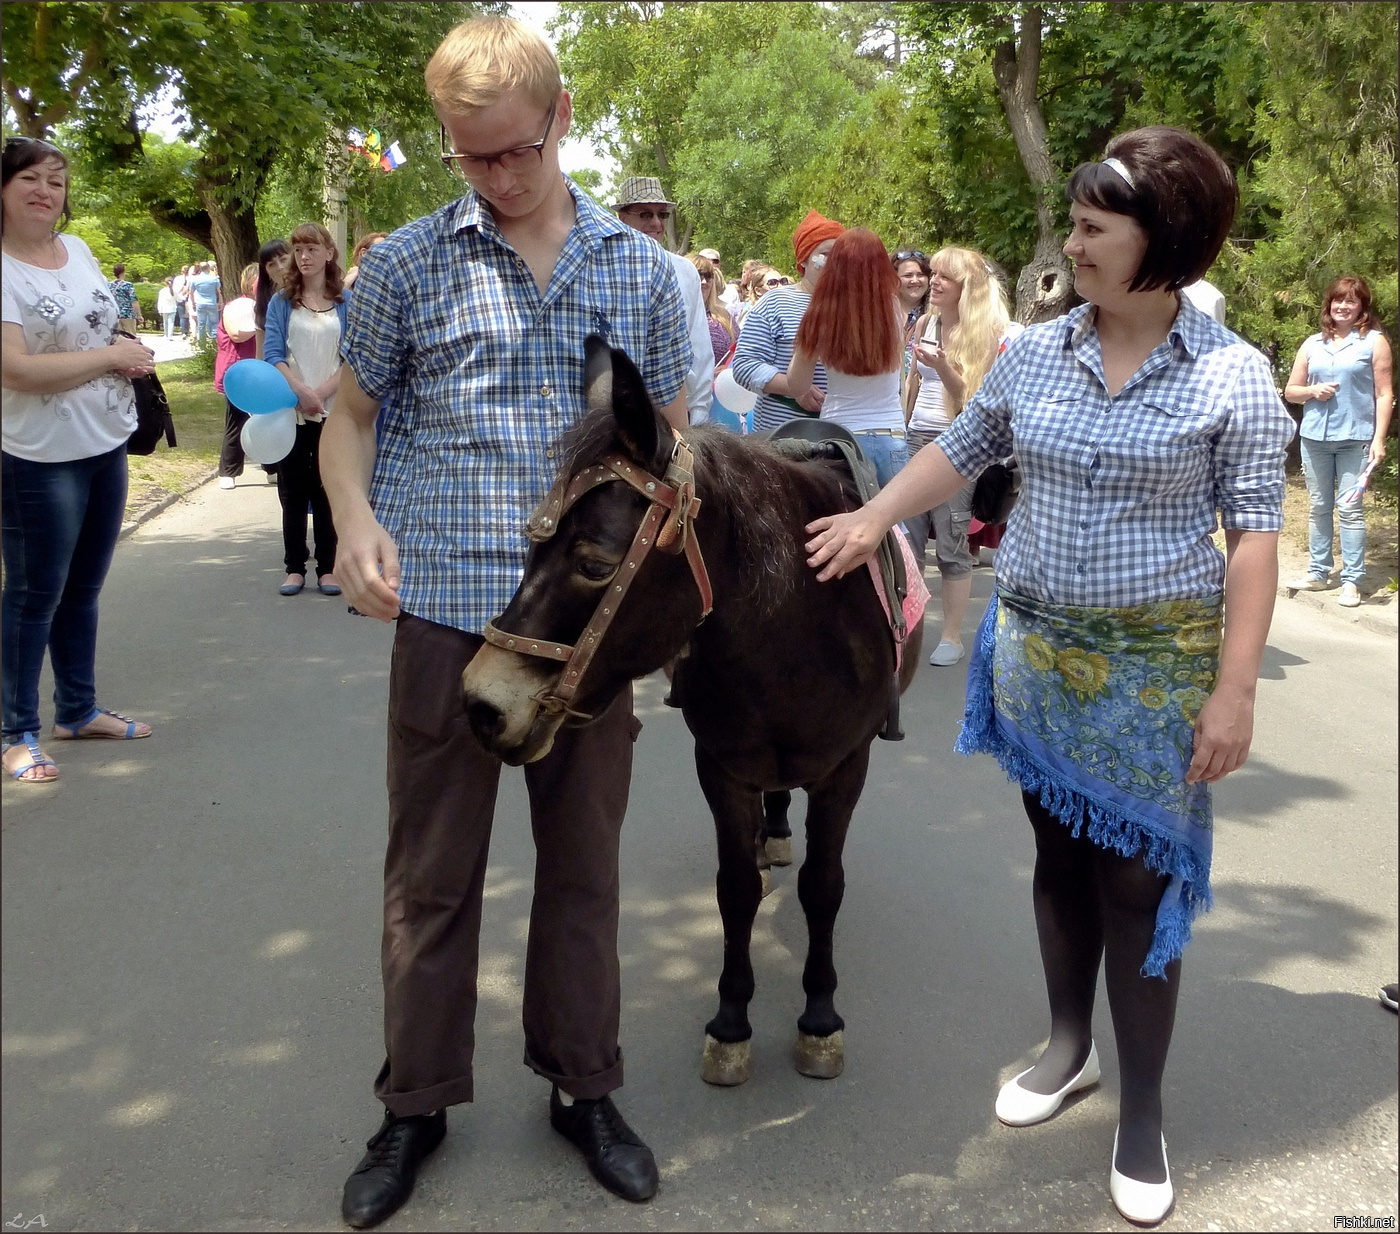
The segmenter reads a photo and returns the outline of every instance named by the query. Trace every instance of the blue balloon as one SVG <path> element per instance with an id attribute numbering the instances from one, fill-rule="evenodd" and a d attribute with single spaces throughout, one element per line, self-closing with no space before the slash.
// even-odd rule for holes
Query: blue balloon
<path id="1" fill-rule="evenodd" d="M 297 398 L 285 377 L 275 366 L 265 361 L 254 359 L 245 359 L 236 362 L 227 369 L 224 376 L 224 387 L 227 398 L 235 407 L 251 415 L 267 414 L 296 406 Z"/>

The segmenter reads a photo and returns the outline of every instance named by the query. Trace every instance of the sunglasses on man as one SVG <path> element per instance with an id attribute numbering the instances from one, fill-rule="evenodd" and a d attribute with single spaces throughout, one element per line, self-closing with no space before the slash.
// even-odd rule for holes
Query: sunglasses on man
<path id="1" fill-rule="evenodd" d="M 620 209 L 625 213 L 634 214 L 643 221 L 649 222 L 657 218 L 664 223 L 672 217 L 672 210 L 664 209 L 653 211 L 649 209 L 641 209 L 631 206 L 625 206 Z"/>

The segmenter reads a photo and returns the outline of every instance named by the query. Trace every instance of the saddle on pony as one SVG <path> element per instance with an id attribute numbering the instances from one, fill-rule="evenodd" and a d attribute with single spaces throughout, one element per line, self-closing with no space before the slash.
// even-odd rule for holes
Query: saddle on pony
<path id="1" fill-rule="evenodd" d="M 885 536 L 870 567 L 876 590 L 890 623 L 896 658 L 895 674 L 891 684 L 891 700 L 885 728 L 877 735 L 886 740 L 903 740 L 899 719 L 899 672 L 910 625 L 921 620 L 930 596 L 902 532 L 896 525 Z M 806 418 L 789 421 L 768 434 L 769 445 L 786 456 L 797 460 L 830 459 L 844 463 L 851 475 L 861 505 L 866 504 L 880 490 L 875 470 L 851 432 L 835 422 Z"/>

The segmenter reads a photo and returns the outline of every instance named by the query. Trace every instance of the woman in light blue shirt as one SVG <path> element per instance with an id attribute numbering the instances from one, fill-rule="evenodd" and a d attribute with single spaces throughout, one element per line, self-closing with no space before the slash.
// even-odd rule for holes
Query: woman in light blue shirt
<path id="1" fill-rule="evenodd" d="M 1343 561 L 1339 605 L 1356 608 L 1361 601 L 1358 587 L 1365 574 L 1366 529 L 1361 498 L 1343 503 L 1335 499 L 1357 483 L 1365 469 L 1382 461 L 1393 407 L 1391 347 L 1373 314 L 1371 291 L 1364 279 L 1345 276 L 1335 279 L 1324 294 L 1320 333 L 1310 336 L 1299 349 L 1284 394 L 1289 401 L 1305 405 L 1301 431 L 1301 449 L 1310 502 L 1309 568 L 1306 576 L 1289 584 L 1295 590 L 1321 590 L 1329 586 L 1333 565 L 1333 509 L 1337 510 Z"/>
<path id="2" fill-rule="evenodd" d="M 1077 167 L 1068 184 L 1073 230 L 1066 245 L 1085 304 L 1014 339 L 950 429 L 919 453 L 867 507 L 810 524 L 809 560 L 824 581 L 865 562 L 890 524 L 945 501 L 991 462 L 1015 452 L 1024 484 L 997 556 L 997 589 L 973 647 L 960 752 L 991 752 L 1019 785 L 1037 845 L 1032 895 L 1052 1023 L 1048 1044 L 1034 1066 L 1003 1086 L 994 1105 L 1002 1122 L 1021 1127 L 1049 1119 L 1068 1095 L 1098 1083 L 1099 1064 L 1091 1027 L 1099 966 L 1104 966 L 1120 1070 L 1119 1115 L 1108 1188 L 1120 1213 L 1140 1225 L 1160 1222 L 1174 1202 L 1164 1137 L 1161 1087 L 1191 919 L 1210 906 L 1211 784 L 1245 763 L 1252 735 L 1254 694 L 1275 595 L 1285 449 L 1294 432 L 1263 355 L 1190 303 L 1180 290 L 1203 276 L 1224 244 L 1239 198 L 1232 171 L 1211 148 L 1186 132 L 1156 125 L 1113 138 L 1104 161 Z M 1220 510 L 1227 556 L 1212 544 Z"/>

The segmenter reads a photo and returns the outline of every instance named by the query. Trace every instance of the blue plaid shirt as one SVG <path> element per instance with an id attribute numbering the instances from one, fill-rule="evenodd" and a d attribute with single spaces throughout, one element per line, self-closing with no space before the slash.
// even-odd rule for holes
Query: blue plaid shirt
<path id="1" fill-rule="evenodd" d="M 1000 357 L 976 394 L 938 443 L 960 474 L 971 476 L 1014 450 L 1023 472 L 1023 489 L 996 557 L 999 582 L 1030 598 L 1061 605 L 1121 607 L 1163 600 L 1213 597 L 1223 592 L 1224 559 L 1211 540 L 1218 508 L 1223 528 L 1267 532 L 1282 528 L 1285 450 L 1296 429 L 1281 403 L 1265 356 L 1184 299 L 1169 334 L 1115 397 L 1108 395 L 1092 305 L 1082 305 L 1058 320 L 1028 328 Z"/>
<path id="2" fill-rule="evenodd" d="M 402 568 L 400 598 L 403 611 L 446 626 L 478 633 L 506 608 L 522 576 L 528 545 L 522 530 L 526 517 L 556 478 L 558 440 L 583 414 L 583 342 L 588 333 L 601 333 L 632 357 L 659 407 L 676 398 L 691 363 L 686 314 L 675 274 L 662 248 L 604 211 L 566 179 L 578 212 L 543 296 L 526 264 L 503 237 L 490 211 L 474 192 L 396 231 L 367 252 L 355 285 L 340 353 L 364 391 L 382 403 L 377 457 L 370 497 L 377 518 L 398 545 Z"/>

